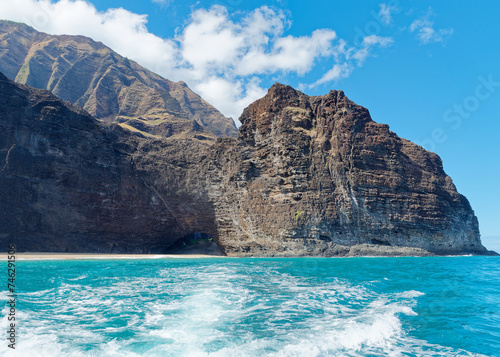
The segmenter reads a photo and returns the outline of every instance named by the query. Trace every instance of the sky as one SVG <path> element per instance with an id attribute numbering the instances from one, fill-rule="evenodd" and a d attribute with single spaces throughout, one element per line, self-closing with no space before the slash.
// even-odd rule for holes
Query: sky
<path id="1" fill-rule="evenodd" d="M 274 82 L 288 84 L 309 95 L 323 95 L 334 89 L 341 89 L 355 102 L 369 109 L 374 121 L 388 124 L 395 133 L 437 153 L 443 159 L 445 171 L 451 176 L 459 192 L 468 198 L 479 220 L 482 237 L 500 236 L 500 188 L 500 150 L 498 145 L 500 130 L 500 28 L 500 2 L 493 0 L 471 1 L 399 0 L 334 1 L 260 0 L 183 1 L 173 0 L 99 0 L 84 1 L 0 0 L 0 18 L 27 23 L 38 30 L 52 34 L 85 35 L 102 42 L 124 56 L 173 81 L 184 81 L 196 92 L 227 116 L 236 120 L 247 105 L 264 95 Z"/>

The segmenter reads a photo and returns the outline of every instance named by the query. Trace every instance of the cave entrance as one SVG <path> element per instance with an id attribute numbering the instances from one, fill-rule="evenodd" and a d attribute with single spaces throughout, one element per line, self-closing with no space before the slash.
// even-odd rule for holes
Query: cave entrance
<path id="1" fill-rule="evenodd" d="M 167 253 L 178 254 L 197 254 L 220 255 L 224 255 L 224 254 L 215 241 L 209 234 L 202 232 L 194 232 L 178 240 L 168 249 Z"/>
<path id="2" fill-rule="evenodd" d="M 196 232 L 188 235 L 178 240 L 176 243 L 181 245 L 184 247 L 200 244 L 207 242 L 213 242 L 212 238 L 209 234 L 201 232 Z"/>

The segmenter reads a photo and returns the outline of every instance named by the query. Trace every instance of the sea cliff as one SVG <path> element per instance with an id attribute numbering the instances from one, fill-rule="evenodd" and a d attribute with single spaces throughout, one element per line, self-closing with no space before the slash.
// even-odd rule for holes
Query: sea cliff
<path id="1" fill-rule="evenodd" d="M 458 193 L 450 177 L 445 174 L 440 157 L 392 133 L 387 125 L 375 123 L 370 117 L 368 110 L 350 101 L 342 91 L 333 91 L 323 96 L 310 97 L 286 85 L 274 84 L 265 97 L 251 104 L 240 117 L 242 124 L 237 138 L 220 138 L 215 142 L 192 137 L 184 138 L 148 136 L 127 130 L 118 124 L 106 124 L 95 119 L 84 110 L 45 91 L 18 84 L 0 76 L 0 167 L 0 244 L 16 243 L 21 251 L 165 253 L 179 248 L 179 242 L 196 241 L 197 237 L 209 237 L 223 254 L 241 256 L 319 256 L 378 255 L 489 254 L 481 244 L 477 219 L 467 199 Z"/>

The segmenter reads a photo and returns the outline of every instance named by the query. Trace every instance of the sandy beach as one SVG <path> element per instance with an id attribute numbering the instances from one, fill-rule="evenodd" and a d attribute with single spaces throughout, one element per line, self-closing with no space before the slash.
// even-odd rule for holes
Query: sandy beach
<path id="1" fill-rule="evenodd" d="M 215 257 L 220 258 L 223 256 L 219 256 L 200 254 L 110 254 L 88 253 L 53 253 L 34 252 L 30 253 L 16 253 L 16 260 L 77 260 L 110 259 L 168 259 L 191 258 L 213 258 Z M 0 256 L 0 260 L 7 260 L 7 255 Z"/>

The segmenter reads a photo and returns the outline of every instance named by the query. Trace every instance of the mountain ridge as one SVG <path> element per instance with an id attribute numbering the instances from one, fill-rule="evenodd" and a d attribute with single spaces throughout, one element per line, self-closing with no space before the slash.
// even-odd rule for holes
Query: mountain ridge
<path id="1" fill-rule="evenodd" d="M 167 137 L 174 135 L 191 134 L 202 129 L 216 136 L 236 136 L 237 130 L 232 119 L 226 118 L 215 108 L 189 89 L 184 82 L 178 83 L 172 82 L 142 67 L 133 61 L 121 56 L 103 44 L 84 36 L 50 35 L 35 30 L 27 25 L 0 20 L 0 70 L 9 78 L 19 83 L 49 90 L 62 99 L 67 100 L 82 107 L 94 117 L 105 122 L 115 122 L 132 131 Z M 208 134 L 207 139 L 215 139 Z"/>

